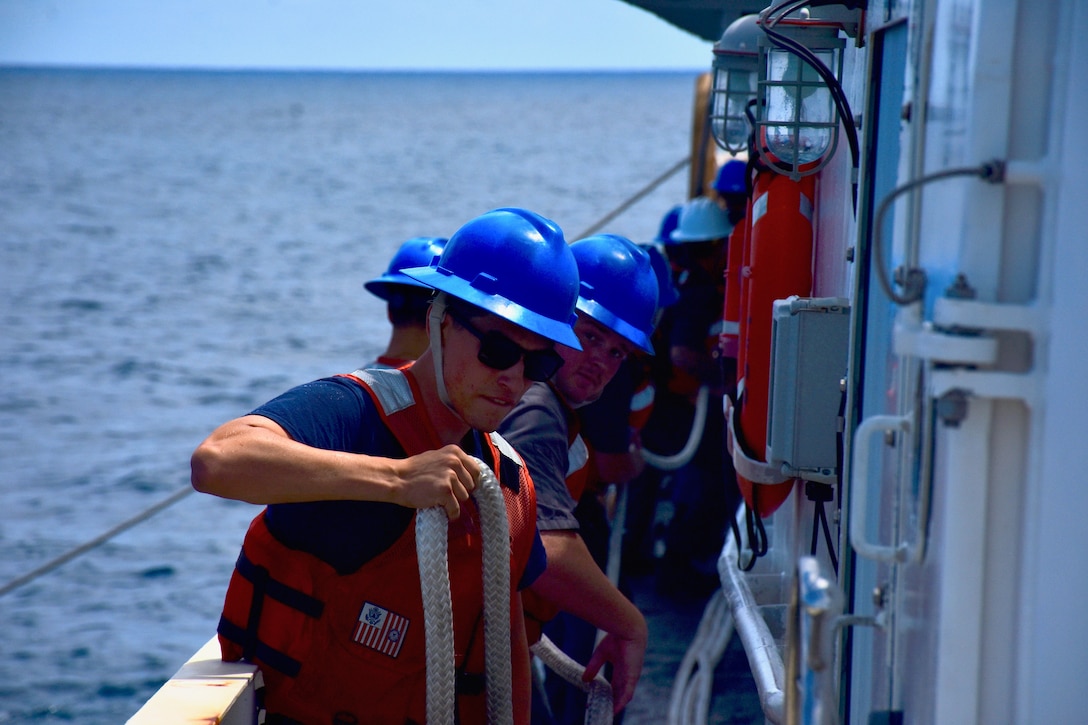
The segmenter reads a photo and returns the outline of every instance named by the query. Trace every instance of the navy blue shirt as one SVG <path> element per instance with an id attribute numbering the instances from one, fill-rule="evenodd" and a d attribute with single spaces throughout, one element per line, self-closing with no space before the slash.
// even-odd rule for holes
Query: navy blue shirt
<path id="1" fill-rule="evenodd" d="M 684 347 L 707 352 L 716 342 L 716 334 L 721 324 L 724 299 L 724 292 L 719 281 L 700 268 L 693 268 L 679 291 L 679 299 L 670 309 L 672 321 L 670 336 L 670 345 Z"/>
<path id="2" fill-rule="evenodd" d="M 601 396 L 596 400 L 577 409 L 577 413 L 581 421 L 581 434 L 591 448 L 596 452 L 622 455 L 628 452 L 632 438 L 630 425 L 631 403 L 638 380 L 638 375 L 643 363 L 632 355 L 626 358 L 610 381 L 604 386 Z"/>
<path id="3" fill-rule="evenodd" d="M 310 553 L 328 562 L 341 574 L 349 574 L 390 547 L 410 524 L 416 510 L 390 503 L 362 501 L 316 501 L 302 503 L 272 504 L 267 507 L 266 522 L 271 533 L 285 545 Z M 350 378 L 332 377 L 298 386 L 259 407 L 251 413 L 271 419 L 282 427 L 292 439 L 315 448 L 396 458 L 407 458 L 403 448 L 384 424 L 369 394 Z M 528 587 L 546 567 L 546 557 L 538 534 L 534 535 L 533 549 L 518 588 Z M 467 451 L 483 460 L 490 458 L 482 455 L 483 445 L 479 432 L 471 432 L 461 444 Z"/>

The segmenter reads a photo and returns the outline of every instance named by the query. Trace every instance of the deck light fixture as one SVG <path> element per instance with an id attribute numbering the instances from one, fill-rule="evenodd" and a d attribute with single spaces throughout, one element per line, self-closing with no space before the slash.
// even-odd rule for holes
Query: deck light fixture
<path id="1" fill-rule="evenodd" d="M 758 40 L 763 34 L 757 24 L 758 15 L 753 14 L 740 17 L 729 25 L 713 48 L 714 59 L 711 67 L 714 74 L 710 115 L 710 123 L 712 135 L 719 146 L 734 155 L 748 150 L 749 124 L 746 115 L 747 107 L 756 95 L 756 82 L 759 59 Z"/>
<path id="2" fill-rule="evenodd" d="M 760 25 L 764 31 L 759 39 L 757 149 L 764 161 L 775 170 L 794 179 L 816 172 L 830 160 L 837 145 L 839 129 L 839 115 L 831 89 L 841 75 L 842 53 L 846 41 L 839 37 L 840 23 L 806 18 L 783 18 L 776 21 L 761 18 Z M 810 60 L 816 60 L 834 78 L 826 79 Z"/>

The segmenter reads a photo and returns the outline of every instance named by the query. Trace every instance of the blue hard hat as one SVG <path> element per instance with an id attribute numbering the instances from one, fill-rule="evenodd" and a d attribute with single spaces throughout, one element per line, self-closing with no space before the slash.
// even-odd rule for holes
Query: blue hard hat
<path id="1" fill-rule="evenodd" d="M 718 171 L 712 187 L 720 194 L 747 194 L 746 172 L 747 164 L 739 159 L 730 159 Z"/>
<path id="2" fill-rule="evenodd" d="M 574 242 L 570 248 L 577 262 L 580 281 L 577 309 L 647 352 L 654 353 L 650 338 L 653 330 L 658 301 L 658 281 L 648 254 L 625 237 L 611 234 L 598 234 Z"/>
<path id="3" fill-rule="evenodd" d="M 655 241 L 665 244 L 671 244 L 671 234 L 676 228 L 678 223 L 682 205 L 676 205 L 668 211 L 662 219 L 658 233 Z"/>
<path id="4" fill-rule="evenodd" d="M 711 199 L 704 197 L 696 197 L 685 204 L 681 211 L 678 225 L 670 237 L 673 243 L 690 243 L 711 241 L 728 237 L 733 228 L 726 212 Z"/>
<path id="5" fill-rule="evenodd" d="M 363 284 L 365 289 L 379 298 L 388 301 L 398 285 L 405 285 L 421 289 L 429 289 L 428 286 L 402 273 L 403 269 L 428 265 L 441 254 L 448 239 L 441 237 L 428 237 L 422 236 L 412 238 L 402 243 L 383 274 Z"/>
<path id="6" fill-rule="evenodd" d="M 662 309 L 671 306 L 680 298 L 674 283 L 670 263 L 658 248 L 652 244 L 641 244 L 640 247 L 646 251 L 649 256 L 658 284 L 658 308 Z"/>
<path id="7" fill-rule="evenodd" d="M 403 273 L 420 282 L 478 307 L 551 340 L 580 350 L 581 346 L 573 330 L 579 278 L 577 265 L 560 228 L 552 221 L 530 211 L 518 208 L 499 208 L 468 221 L 450 237 L 441 256 L 428 266 L 404 269 Z"/>

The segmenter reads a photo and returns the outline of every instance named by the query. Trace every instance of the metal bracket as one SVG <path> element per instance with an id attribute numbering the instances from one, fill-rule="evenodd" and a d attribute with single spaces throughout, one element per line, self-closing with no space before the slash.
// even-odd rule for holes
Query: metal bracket
<path id="1" fill-rule="evenodd" d="M 1039 399 L 1039 381 L 1036 373 L 1018 373 L 992 369 L 998 362 L 998 342 L 990 333 L 1001 331 L 1023 332 L 1036 339 L 1043 328 L 1043 316 L 1038 308 L 1031 306 L 981 302 L 976 300 L 948 297 L 935 299 L 932 321 L 919 324 L 909 322 L 905 312 L 900 313 L 894 332 L 894 349 L 897 354 L 912 356 L 929 362 L 943 364 L 929 371 L 928 394 L 937 399 L 950 393 L 971 397 L 1018 399 L 1033 407 Z M 979 370 L 978 366 L 991 367 Z"/>
<path id="2" fill-rule="evenodd" d="M 779 484 L 792 483 L 793 478 L 783 472 L 779 464 L 771 464 L 748 457 L 745 453 L 737 438 L 734 426 L 734 410 L 730 398 L 726 395 L 723 399 L 723 411 L 727 425 L 726 445 L 728 452 L 732 458 L 736 472 L 750 482 L 762 484 Z"/>
<path id="3" fill-rule="evenodd" d="M 932 323 L 910 324 L 905 321 L 906 312 L 902 310 L 893 330 L 893 350 L 897 355 L 909 356 L 940 363 L 970 365 L 989 365 L 995 363 L 997 358 L 997 341 L 991 338 L 978 336 L 966 336 L 943 331 L 935 327 Z"/>
<path id="4" fill-rule="evenodd" d="M 1016 330 L 1034 334 L 1041 328 L 1044 318 L 1040 311 L 1033 306 L 981 302 L 977 300 L 945 297 L 935 299 L 933 311 L 933 324 L 946 328 L 960 327 L 993 330 Z"/>

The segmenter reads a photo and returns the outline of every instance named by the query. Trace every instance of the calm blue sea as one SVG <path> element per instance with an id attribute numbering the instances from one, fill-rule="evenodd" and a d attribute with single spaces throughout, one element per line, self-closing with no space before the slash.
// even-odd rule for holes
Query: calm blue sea
<path id="1" fill-rule="evenodd" d="M 695 71 L 689 74 L 323 74 L 0 69 L 0 586 L 74 548 L 188 486 L 190 452 L 214 427 L 298 383 L 351 369 L 378 354 L 388 334 L 383 307 L 360 286 L 381 271 L 401 240 L 418 235 L 448 235 L 467 219 L 497 206 L 521 205 L 556 220 L 572 240 L 688 153 Z M 222 597 L 244 529 L 258 508 L 195 494 L 62 567 L 0 598 L 0 723 L 71 721 L 93 725 L 123 722 L 214 632 Z M 680 172 L 605 229 L 642 241 L 651 239 L 665 210 L 686 196 L 686 172 Z"/>

